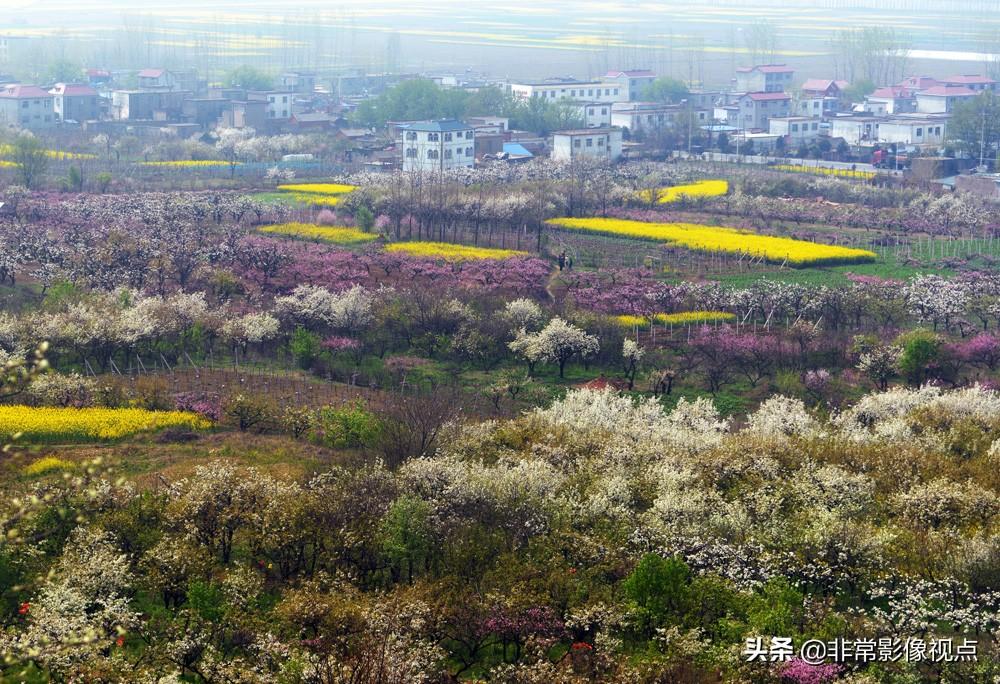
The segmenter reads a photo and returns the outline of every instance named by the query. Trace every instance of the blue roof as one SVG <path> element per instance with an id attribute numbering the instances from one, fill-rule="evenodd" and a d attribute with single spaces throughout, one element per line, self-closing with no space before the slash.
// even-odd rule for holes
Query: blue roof
<path id="1" fill-rule="evenodd" d="M 438 132 L 465 131 L 472 127 L 460 121 L 454 120 L 438 120 L 436 121 L 425 121 L 412 123 L 405 126 L 405 130 L 432 132 Z"/>
<path id="2" fill-rule="evenodd" d="M 523 156 L 532 157 L 533 155 L 519 143 L 503 143 L 503 152 L 513 156 Z"/>

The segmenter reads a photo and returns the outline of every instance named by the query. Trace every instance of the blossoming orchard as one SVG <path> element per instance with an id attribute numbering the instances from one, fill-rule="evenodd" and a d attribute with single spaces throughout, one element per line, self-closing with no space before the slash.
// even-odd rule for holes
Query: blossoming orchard
<path id="1" fill-rule="evenodd" d="M 129 168 L 139 181 L 114 180 L 96 192 L 15 185 L 17 167 L 0 168 L 0 438 L 4 446 L 0 554 L 3 681 L 340 683 L 758 682 L 764 684 L 998 681 L 1000 616 L 1000 205 L 965 194 L 932 194 L 876 176 L 697 162 L 499 162 L 441 173 L 359 172 L 320 177 L 249 172 L 256 165 L 309 149 L 306 136 L 255 136 L 235 131 L 195 156 L 153 154 Z M 111 145 L 66 153 L 111 158 Z M 48 152 L 53 163 L 92 161 Z"/>

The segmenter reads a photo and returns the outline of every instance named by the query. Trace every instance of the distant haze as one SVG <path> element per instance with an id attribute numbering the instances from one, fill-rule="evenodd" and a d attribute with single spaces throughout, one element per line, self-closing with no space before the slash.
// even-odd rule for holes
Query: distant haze
<path id="1" fill-rule="evenodd" d="M 355 2 L 218 0 L 210 3 L 188 0 L 139 6 L 135 1 L 0 0 L 0 33 L 27 36 L 34 40 L 32 61 L 63 57 L 91 66 L 134 68 L 145 66 L 193 66 L 211 76 L 245 63 L 275 70 L 302 67 L 336 70 L 350 66 L 368 71 L 477 71 L 493 77 L 587 76 L 613 68 L 651 68 L 660 73 L 711 86 L 727 85 L 735 66 L 764 61 L 789 63 L 803 76 L 845 77 L 833 46 L 839 33 L 868 26 L 888 29 L 908 52 L 907 70 L 934 73 L 991 71 L 1000 48 L 1000 4 L 994 0 L 961 2 L 914 0 L 818 0 L 804 4 L 726 0 L 719 2 L 566 1 L 528 2 L 517 0 L 463 4 L 444 0 Z"/>

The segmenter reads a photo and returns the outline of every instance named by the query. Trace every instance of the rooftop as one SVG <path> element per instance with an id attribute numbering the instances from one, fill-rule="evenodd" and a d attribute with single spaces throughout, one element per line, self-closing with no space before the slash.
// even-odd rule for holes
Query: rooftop
<path id="1" fill-rule="evenodd" d="M 806 91 L 825 91 L 829 90 L 831 86 L 835 86 L 839 91 L 849 85 L 847 81 L 827 79 L 808 79 L 801 85 L 801 90 Z"/>
<path id="2" fill-rule="evenodd" d="M 618 78 L 622 77 L 635 78 L 646 78 L 655 77 L 654 71 L 642 69 L 644 70 L 629 70 L 621 71 L 611 70 L 606 73 L 605 78 Z"/>
<path id="3" fill-rule="evenodd" d="M 98 94 L 96 90 L 88 85 L 75 83 L 71 84 L 63 83 L 58 83 L 48 92 L 53 95 L 70 96 L 95 96 Z"/>
<path id="4" fill-rule="evenodd" d="M 446 132 L 471 130 L 471 126 L 463 122 L 456 120 L 446 120 L 412 122 L 402 127 L 410 131 L 437 132 Z"/>
<path id="5" fill-rule="evenodd" d="M 992 84 L 997 82 L 995 80 L 985 76 L 977 74 L 966 74 L 964 75 L 956 75 L 950 76 L 942 80 L 943 83 L 950 84 Z"/>
<path id="6" fill-rule="evenodd" d="M 750 73 L 754 71 L 759 71 L 762 73 L 790 73 L 794 72 L 794 69 L 783 64 L 770 64 L 766 65 L 758 65 L 747 67 L 739 67 L 735 70 L 739 73 Z"/>
<path id="7" fill-rule="evenodd" d="M 566 130 L 555 131 L 553 135 L 579 136 L 601 134 L 605 134 L 610 133 L 619 129 L 605 127 L 602 128 L 570 129 Z"/>
<path id="8" fill-rule="evenodd" d="M 32 85 L 11 84 L 3 87 L 0 91 L 0 97 L 5 98 L 23 99 L 40 98 L 51 98 L 50 94 L 38 86 Z"/>
<path id="9" fill-rule="evenodd" d="M 756 92 L 752 93 L 746 93 L 745 96 L 755 101 L 766 101 L 789 100 L 790 96 L 782 92 Z"/>
<path id="10" fill-rule="evenodd" d="M 939 85 L 920 91 L 917 95 L 942 96 L 975 96 L 976 92 L 964 86 L 950 86 Z"/>
<path id="11" fill-rule="evenodd" d="M 138 72 L 138 77 L 143 78 L 160 78 L 165 73 L 165 69 L 144 69 Z"/>

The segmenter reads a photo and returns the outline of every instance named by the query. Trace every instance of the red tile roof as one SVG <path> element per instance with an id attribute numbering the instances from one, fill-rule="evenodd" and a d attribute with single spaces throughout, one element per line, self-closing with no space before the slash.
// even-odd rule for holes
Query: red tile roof
<path id="1" fill-rule="evenodd" d="M 164 73 L 164 69 L 142 69 L 138 74 L 139 77 L 144 78 L 160 78 Z"/>
<path id="2" fill-rule="evenodd" d="M 906 78 L 896 85 L 913 88 L 919 90 L 930 88 L 941 84 L 942 83 L 933 77 L 925 76 L 911 76 Z"/>
<path id="3" fill-rule="evenodd" d="M 883 98 L 908 98 L 913 95 L 912 91 L 906 86 L 888 86 L 879 88 L 872 92 L 868 97 Z"/>
<path id="4" fill-rule="evenodd" d="M 982 75 L 953 75 L 942 80 L 942 82 L 949 85 L 964 84 L 992 84 L 996 82 L 995 80 Z"/>
<path id="5" fill-rule="evenodd" d="M 785 100 L 789 100 L 790 96 L 782 92 L 755 92 L 753 93 L 747 93 L 745 96 L 755 101 L 766 101 Z"/>
<path id="6" fill-rule="evenodd" d="M 34 85 L 28 85 L 12 84 L 4 87 L 0 92 L 0 97 L 7 98 L 21 99 L 44 98 L 50 98 L 51 96 L 48 92 Z"/>
<path id="7" fill-rule="evenodd" d="M 801 90 L 808 92 L 827 92 L 833 85 L 839 90 L 841 86 L 836 81 L 828 79 L 808 79 L 801 85 Z"/>
<path id="8" fill-rule="evenodd" d="M 53 95 L 72 96 L 95 96 L 98 94 L 96 90 L 88 85 L 80 84 L 72 84 L 58 83 L 48 92 Z"/>
<path id="9" fill-rule="evenodd" d="M 920 91 L 917 95 L 947 96 L 975 96 L 976 92 L 964 86 L 949 86 L 939 85 Z"/>

